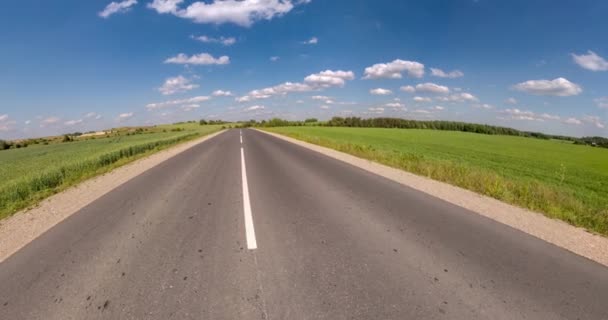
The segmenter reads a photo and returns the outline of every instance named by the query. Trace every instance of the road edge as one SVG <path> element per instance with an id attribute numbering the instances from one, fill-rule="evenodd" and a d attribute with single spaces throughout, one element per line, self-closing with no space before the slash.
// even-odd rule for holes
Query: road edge
<path id="1" fill-rule="evenodd" d="M 150 169 L 175 156 L 197 145 L 228 131 L 220 130 L 220 131 L 164 149 L 114 169 L 102 175 L 84 181 L 73 186 L 42 201 L 34 208 L 21 210 L 12 215 L 0 221 L 0 263 L 53 227 L 91 203 L 116 188 Z"/>
<path id="2" fill-rule="evenodd" d="M 608 267 L 608 238 L 593 234 L 584 229 L 570 225 L 563 221 L 547 217 L 540 213 L 511 205 L 490 197 L 478 194 L 468 190 L 391 167 L 345 153 L 275 133 L 262 130 L 253 129 L 263 133 L 303 147 L 383 177 L 390 180 L 425 193 L 526 233 Z"/>

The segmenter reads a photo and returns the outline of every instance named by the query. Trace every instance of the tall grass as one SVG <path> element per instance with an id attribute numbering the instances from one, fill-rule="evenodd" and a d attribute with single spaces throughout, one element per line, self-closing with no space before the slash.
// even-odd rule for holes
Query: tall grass
<path id="1" fill-rule="evenodd" d="M 606 175 L 583 175 L 589 180 L 577 179 L 568 173 L 565 166 L 561 164 L 554 177 L 548 177 L 552 171 L 545 168 L 533 168 L 527 172 L 522 168 L 519 172 L 510 168 L 520 166 L 539 166 L 535 162 L 516 161 L 504 155 L 477 152 L 474 140 L 470 140 L 470 152 L 448 154 L 448 150 L 443 150 L 442 157 L 432 157 L 426 155 L 441 149 L 442 145 L 450 142 L 438 141 L 425 152 L 419 149 L 396 145 L 376 145 L 359 143 L 367 140 L 363 138 L 365 129 L 352 129 L 348 131 L 352 138 L 332 138 L 332 129 L 335 137 L 339 136 L 339 132 L 334 128 L 328 129 L 275 128 L 267 130 L 333 149 L 440 181 L 445 182 L 516 205 L 533 210 L 604 235 L 608 235 L 608 190 L 602 189 L 607 183 Z M 387 137 L 396 134 L 395 130 L 404 131 L 404 129 L 379 129 L 386 130 Z M 525 140 L 521 140 L 519 153 L 526 154 Z M 494 142 L 499 145 L 503 142 L 497 137 Z M 486 167 L 479 165 L 483 161 L 490 163 Z M 442 133 L 448 140 L 451 133 Z M 580 146 L 568 146 L 578 148 L 591 148 Z M 607 151 L 604 158 L 608 160 Z M 551 143 L 545 140 L 541 143 Z"/>
<path id="2" fill-rule="evenodd" d="M 129 146 L 118 150 L 105 153 L 93 158 L 75 162 L 69 161 L 64 165 L 53 166 L 47 169 L 27 174 L 3 184 L 0 188 L 0 219 L 10 215 L 19 210 L 27 207 L 48 196 L 87 178 L 108 171 L 117 166 L 133 160 L 152 151 L 158 150 L 177 143 L 197 137 L 201 134 L 197 132 L 170 138 Z"/>

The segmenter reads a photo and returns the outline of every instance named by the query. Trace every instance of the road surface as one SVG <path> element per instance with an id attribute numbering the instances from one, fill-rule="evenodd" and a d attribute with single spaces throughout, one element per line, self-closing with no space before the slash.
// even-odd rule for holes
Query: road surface
<path id="1" fill-rule="evenodd" d="M 62 222 L 0 264 L 0 319 L 392 319 L 608 319 L 608 268 L 456 206 L 359 169 L 254 130 L 229 130 L 164 162 L 105 195 Z"/>

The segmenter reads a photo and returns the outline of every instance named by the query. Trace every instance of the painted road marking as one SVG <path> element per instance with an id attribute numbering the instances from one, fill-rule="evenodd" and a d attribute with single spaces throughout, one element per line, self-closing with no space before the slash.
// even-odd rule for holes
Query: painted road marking
<path id="1" fill-rule="evenodd" d="M 244 149 L 241 147 L 242 186 L 243 190 L 243 201 L 244 211 L 245 225 L 247 244 L 249 250 L 257 249 L 257 244 L 256 240 L 254 227 L 252 214 L 250 202 L 249 191 L 247 179 L 245 159 L 244 153 Z"/>

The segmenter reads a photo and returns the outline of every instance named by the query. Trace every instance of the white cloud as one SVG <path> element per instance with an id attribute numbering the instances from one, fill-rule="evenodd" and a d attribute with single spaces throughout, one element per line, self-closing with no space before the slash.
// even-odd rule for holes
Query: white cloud
<path id="1" fill-rule="evenodd" d="M 199 87 L 199 85 L 190 82 L 192 81 L 180 75 L 176 77 L 167 78 L 162 86 L 158 90 L 164 95 L 171 95 L 177 93 L 185 92 Z"/>
<path id="2" fill-rule="evenodd" d="M 344 87 L 346 80 L 353 80 L 355 76 L 352 71 L 344 71 L 340 70 L 334 71 L 330 70 L 326 70 L 319 73 L 310 75 L 305 78 L 304 82 L 312 86 L 317 88 L 322 87 L 322 88 L 335 87 Z"/>
<path id="3" fill-rule="evenodd" d="M 510 119 L 517 120 L 536 121 L 555 120 L 559 120 L 562 118 L 557 115 L 553 115 L 545 113 L 539 115 L 531 111 L 526 110 L 522 110 L 515 108 L 511 109 L 505 109 L 498 112 L 505 115 Z"/>
<path id="4" fill-rule="evenodd" d="M 0 122 L 6 121 L 8 119 L 8 115 L 7 114 L 3 114 L 1 115 L 0 116 Z"/>
<path id="5" fill-rule="evenodd" d="M 369 67 L 365 68 L 364 75 L 363 79 L 379 79 L 383 78 L 394 79 L 402 79 L 402 73 L 406 72 L 409 77 L 421 78 L 424 74 L 424 65 L 421 63 L 413 61 L 406 61 L 398 59 L 388 63 L 375 64 Z"/>
<path id="6" fill-rule="evenodd" d="M 44 119 L 42 119 L 40 123 L 43 125 L 49 125 L 58 123 L 61 119 L 57 117 L 53 116 L 52 116 Z"/>
<path id="7" fill-rule="evenodd" d="M 442 106 L 435 106 L 430 109 L 436 111 L 442 111 L 446 109 Z"/>
<path id="8" fill-rule="evenodd" d="M 192 36 L 192 38 L 198 41 L 205 43 L 220 43 L 225 46 L 229 46 L 235 44 L 237 40 L 233 37 L 227 37 L 221 36 L 218 38 L 211 37 L 204 35 L 200 36 Z"/>
<path id="9" fill-rule="evenodd" d="M 354 79 L 354 73 L 351 71 L 345 71 L 339 70 L 337 71 L 328 70 L 315 74 L 311 74 L 304 79 L 304 83 L 300 83 L 286 82 L 282 84 L 271 87 L 260 89 L 250 91 L 247 95 L 236 98 L 236 102 L 247 102 L 258 99 L 266 99 L 272 97 L 272 96 L 283 95 L 295 92 L 306 92 L 325 89 L 331 87 L 340 87 L 344 86 L 346 81 Z"/>
<path id="10" fill-rule="evenodd" d="M 439 85 L 432 83 L 424 83 L 416 85 L 415 90 L 417 92 L 425 93 L 440 94 L 446 94 L 450 93 L 450 89 L 448 87 Z"/>
<path id="11" fill-rule="evenodd" d="M 608 109 L 608 97 L 603 97 L 595 99 L 594 100 L 594 101 L 599 108 Z"/>
<path id="12" fill-rule="evenodd" d="M 31 124 L 31 120 L 27 120 L 23 123 L 26 125 L 27 125 Z"/>
<path id="13" fill-rule="evenodd" d="M 67 126 L 72 126 L 84 123 L 82 119 L 78 119 L 76 120 L 70 120 L 63 123 Z"/>
<path id="14" fill-rule="evenodd" d="M 593 125 L 598 128 L 602 129 L 605 128 L 605 124 L 602 122 L 598 116 L 593 116 L 585 115 L 584 117 L 583 115 L 582 121 Z"/>
<path id="15" fill-rule="evenodd" d="M 560 120 L 561 118 L 561 117 L 557 115 L 553 115 L 545 113 L 544 113 L 540 115 L 540 118 L 548 120 Z"/>
<path id="16" fill-rule="evenodd" d="M 233 95 L 231 91 L 217 90 L 215 90 L 212 94 L 212 95 L 217 97 L 221 96 L 225 97 L 227 96 L 231 96 Z"/>
<path id="17" fill-rule="evenodd" d="M 376 89 L 372 89 L 368 92 L 373 95 L 389 95 L 393 93 L 391 90 L 380 88 L 374 88 Z"/>
<path id="18" fill-rule="evenodd" d="M 247 111 L 250 111 L 261 110 L 265 109 L 265 106 L 259 105 L 254 105 L 249 107 L 248 107 L 243 110 Z"/>
<path id="19" fill-rule="evenodd" d="M 456 78 L 463 77 L 464 73 L 459 70 L 454 70 L 450 72 L 447 73 L 440 69 L 436 68 L 430 68 L 431 72 L 432 75 L 437 77 L 444 78 Z"/>
<path id="20" fill-rule="evenodd" d="M 329 109 L 330 109 L 330 107 L 326 105 L 322 105 L 318 108 L 326 110 Z"/>
<path id="21" fill-rule="evenodd" d="M 522 91 L 531 94 L 538 95 L 561 96 L 571 96 L 580 94 L 582 92 L 582 88 L 578 85 L 569 81 L 569 80 L 560 77 L 553 80 L 531 80 L 527 81 L 514 85 L 514 90 Z"/>
<path id="22" fill-rule="evenodd" d="M 112 15 L 116 13 L 123 13 L 129 11 L 131 7 L 137 4 L 137 0 L 123 0 L 125 1 L 117 2 L 112 2 L 106 6 L 104 10 L 98 13 L 99 16 L 103 18 L 108 18 Z"/>
<path id="23" fill-rule="evenodd" d="M 331 99 L 331 98 L 327 96 L 315 95 L 316 96 L 312 96 L 311 99 L 316 100 L 327 100 Z"/>
<path id="24" fill-rule="evenodd" d="M 479 101 L 478 98 L 473 95 L 469 93 L 463 92 L 455 94 L 445 97 L 437 97 L 438 100 L 446 102 L 475 102 Z"/>
<path id="25" fill-rule="evenodd" d="M 583 123 L 580 120 L 573 117 L 571 117 L 567 119 L 562 122 L 566 124 L 579 125 Z"/>
<path id="26" fill-rule="evenodd" d="M 216 58 L 211 55 L 207 53 L 202 53 L 189 56 L 185 54 L 181 53 L 176 56 L 167 59 L 164 63 L 179 64 L 205 65 L 224 65 L 230 63 L 230 58 L 227 56 L 223 56 Z"/>
<path id="27" fill-rule="evenodd" d="M 487 110 L 492 109 L 495 107 L 489 104 L 475 104 L 471 106 L 475 107 L 473 108 L 485 109 Z"/>
<path id="28" fill-rule="evenodd" d="M 587 54 L 583 54 L 579 55 L 573 54 L 572 55 L 574 62 L 583 68 L 588 70 L 595 71 L 608 71 L 608 63 L 605 59 L 598 55 L 593 51 L 589 50 Z"/>
<path id="29" fill-rule="evenodd" d="M 161 109 L 166 107 L 178 105 L 196 104 L 198 103 L 210 100 L 210 97 L 206 96 L 197 96 L 190 98 L 186 99 L 174 100 L 157 103 L 153 103 L 146 105 L 146 107 L 149 111 L 157 109 Z"/>
<path id="30" fill-rule="evenodd" d="M 269 58 L 270 61 L 275 62 L 279 60 L 281 58 L 278 56 L 273 56 Z"/>
<path id="31" fill-rule="evenodd" d="M 432 113 L 428 110 L 420 109 L 416 109 L 411 111 L 414 113 L 425 114 L 429 114 Z"/>
<path id="32" fill-rule="evenodd" d="M 118 115 L 117 120 L 120 121 L 125 121 L 133 117 L 134 115 L 134 113 L 132 112 L 128 113 L 122 113 Z"/>
<path id="33" fill-rule="evenodd" d="M 410 93 L 414 93 L 416 90 L 413 86 L 409 85 L 405 86 L 400 87 L 400 90 L 404 92 Z"/>
<path id="34" fill-rule="evenodd" d="M 201 106 L 197 104 L 187 104 L 189 105 L 184 105 L 180 107 L 184 112 L 188 112 L 199 108 Z"/>
<path id="35" fill-rule="evenodd" d="M 432 99 L 429 97 L 424 97 L 416 96 L 412 99 L 416 102 L 432 102 Z"/>
<path id="36" fill-rule="evenodd" d="M 318 43 L 318 38 L 314 37 L 312 37 L 312 38 L 306 41 L 301 42 L 304 44 L 308 44 L 313 45 Z"/>
<path id="37" fill-rule="evenodd" d="M 391 102 L 393 103 L 388 103 L 384 105 L 387 107 L 397 109 L 404 109 L 405 107 L 405 105 L 399 102 Z"/>
<path id="38" fill-rule="evenodd" d="M 155 10 L 159 13 L 169 13 L 182 18 L 191 20 L 197 23 L 221 24 L 230 23 L 245 27 L 249 27 L 254 23 L 261 20 L 270 20 L 275 17 L 279 17 L 291 11 L 295 5 L 307 3 L 311 1 L 274 0 L 213 0 L 210 2 L 197 1 L 182 9 L 180 5 L 185 1 L 181 0 L 155 0 L 147 6 Z"/>
<path id="39" fill-rule="evenodd" d="M 178 5 L 182 3 L 185 0 L 154 0 L 154 1 L 148 4 L 147 7 L 155 10 L 159 13 L 162 14 L 169 13 L 176 14 L 178 10 Z"/>
<path id="40" fill-rule="evenodd" d="M 506 102 L 507 103 L 514 105 L 516 105 L 518 102 L 515 98 L 511 97 L 507 99 Z"/>
<path id="41" fill-rule="evenodd" d="M 371 107 L 367 109 L 372 113 L 379 113 L 377 114 L 383 113 L 385 109 L 382 107 Z"/>

